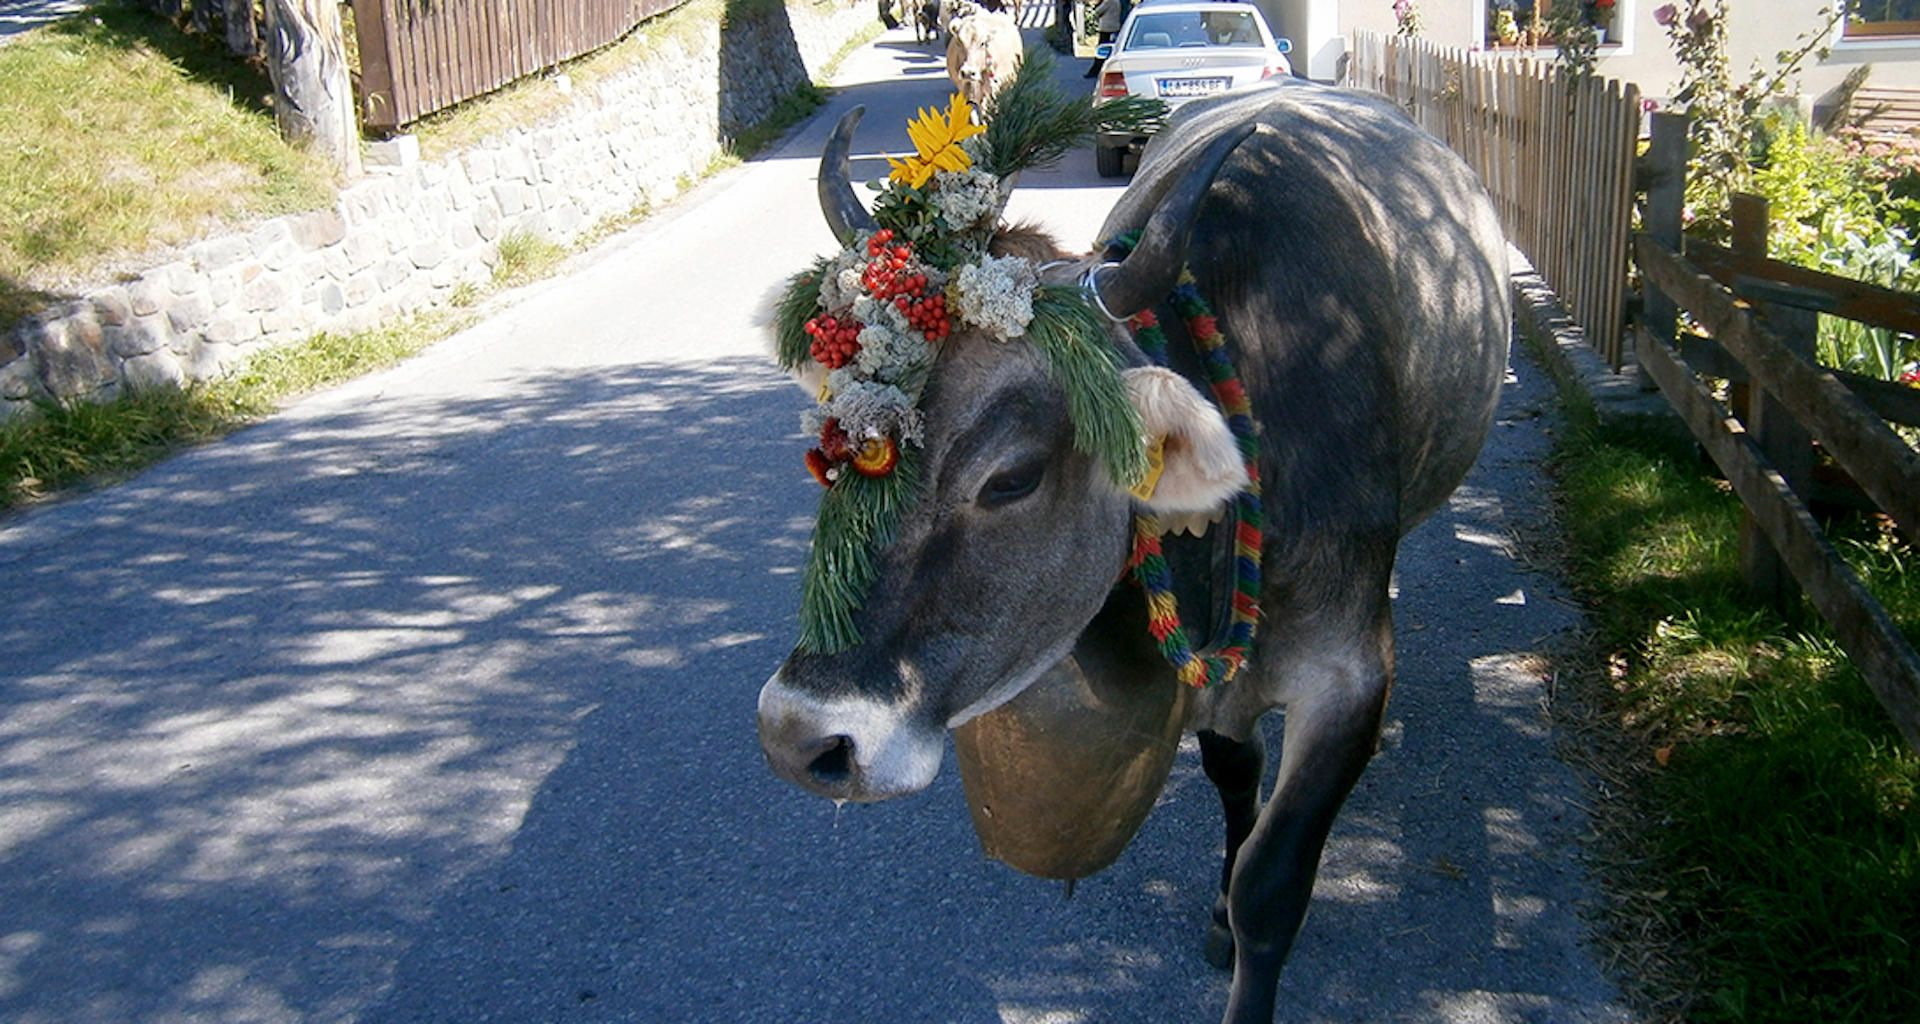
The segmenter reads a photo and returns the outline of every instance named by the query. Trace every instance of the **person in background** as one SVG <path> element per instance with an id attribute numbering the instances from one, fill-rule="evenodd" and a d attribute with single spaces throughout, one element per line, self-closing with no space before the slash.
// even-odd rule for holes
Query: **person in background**
<path id="1" fill-rule="evenodd" d="M 1106 44 L 1113 42 L 1122 23 L 1124 13 L 1122 9 L 1122 0 L 1100 0 L 1093 12 L 1099 43 Z M 1085 78 L 1097 78 L 1105 61 L 1097 53 L 1090 67 L 1085 74 Z"/>

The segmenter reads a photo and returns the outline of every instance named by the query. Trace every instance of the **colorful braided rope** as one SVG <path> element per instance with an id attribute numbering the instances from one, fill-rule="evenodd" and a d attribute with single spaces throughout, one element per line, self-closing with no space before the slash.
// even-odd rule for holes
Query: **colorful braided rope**
<path id="1" fill-rule="evenodd" d="M 1257 628 L 1262 572 L 1263 514 L 1258 463 L 1258 440 L 1247 394 L 1241 385 L 1214 315 L 1198 291 L 1191 274 L 1184 271 L 1169 301 L 1182 318 L 1205 368 L 1214 395 L 1226 417 L 1245 463 L 1249 484 L 1236 498 L 1235 573 L 1231 620 L 1221 648 L 1194 652 L 1183 626 L 1169 568 L 1162 549 L 1160 523 L 1151 515 L 1136 516 L 1134 545 L 1129 565 L 1145 594 L 1149 615 L 1148 630 L 1182 683 L 1206 688 L 1232 680 L 1250 656 Z M 1152 311 L 1147 309 L 1131 319 L 1136 341 L 1158 364 L 1166 365 L 1166 335 Z"/>

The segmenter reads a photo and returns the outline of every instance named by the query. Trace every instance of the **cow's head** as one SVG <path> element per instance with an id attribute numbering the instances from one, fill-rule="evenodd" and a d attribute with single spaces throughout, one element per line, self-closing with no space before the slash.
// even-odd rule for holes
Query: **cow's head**
<path id="1" fill-rule="evenodd" d="M 1219 411 L 1179 375 L 1150 366 L 1117 325 L 1107 340 L 1125 354 L 1116 372 L 1138 424 L 1141 446 L 1160 439 L 1165 466 L 1146 499 L 1075 442 L 1078 428 L 1061 387 L 1035 346 L 958 326 L 942 343 L 918 406 L 925 417 L 916 496 L 901 517 L 890 541 L 876 548 L 874 581 L 854 615 L 860 642 L 829 653 L 796 650 L 764 686 L 759 699 L 759 732 L 766 755 L 778 774 L 810 790 L 836 799 L 875 800 L 916 792 L 934 780 L 945 748 L 943 732 L 1012 698 L 1063 657 L 1102 606 L 1126 565 L 1131 521 L 1138 511 L 1184 515 L 1214 511 L 1246 485 L 1244 465 Z M 1182 268 L 1190 221 L 1237 136 L 1217 144 L 1185 179 L 1170 186 L 1132 253 L 1121 263 L 1102 263 L 1100 254 L 1043 264 L 1042 283 L 1085 283 L 1111 317 L 1124 317 L 1167 295 Z M 847 181 L 846 153 L 857 111 L 838 127 L 821 162 L 822 210 L 844 245 L 875 227 Z"/>
<path id="2" fill-rule="evenodd" d="M 985 105 L 1017 70 L 1022 58 L 1021 39 L 1017 25 L 1009 16 L 992 14 L 978 6 L 951 22 L 948 52 L 948 74 L 955 87 L 975 107 Z"/>

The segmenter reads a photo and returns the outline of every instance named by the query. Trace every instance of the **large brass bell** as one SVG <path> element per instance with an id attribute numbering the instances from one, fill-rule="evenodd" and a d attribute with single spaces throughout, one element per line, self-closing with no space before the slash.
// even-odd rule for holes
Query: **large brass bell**
<path id="1" fill-rule="evenodd" d="M 959 766 L 975 829 L 986 854 L 1024 872 L 1044 878 L 1074 880 L 1100 871 L 1115 861 L 1143 823 L 1164 786 L 1192 705 L 1191 690 L 1160 673 L 1142 680 L 1137 672 L 1087 671 L 1083 651 L 1060 662 L 1010 702 L 953 730 Z"/>

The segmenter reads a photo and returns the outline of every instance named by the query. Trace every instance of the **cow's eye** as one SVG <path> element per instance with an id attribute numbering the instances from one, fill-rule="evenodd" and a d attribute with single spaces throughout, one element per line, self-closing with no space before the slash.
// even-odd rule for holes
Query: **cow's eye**
<path id="1" fill-rule="evenodd" d="M 1043 476 L 1044 463 L 1035 462 L 997 473 L 988 479 L 979 496 L 980 504 L 987 507 L 996 507 L 1017 501 L 1033 493 L 1037 488 Z"/>

